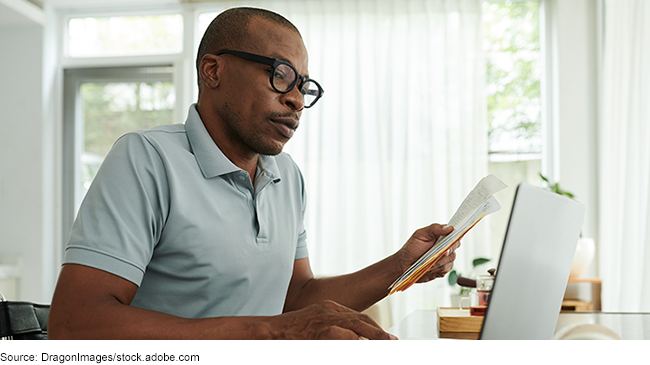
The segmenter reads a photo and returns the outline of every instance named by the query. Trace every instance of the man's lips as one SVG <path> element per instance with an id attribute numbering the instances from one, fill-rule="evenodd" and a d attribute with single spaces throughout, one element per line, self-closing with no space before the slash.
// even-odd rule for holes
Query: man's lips
<path id="1" fill-rule="evenodd" d="M 298 128 L 299 124 L 298 120 L 290 117 L 279 117 L 275 118 L 271 118 L 271 120 L 274 124 L 276 128 L 280 131 L 281 134 L 287 138 L 291 138 L 296 129 Z"/>

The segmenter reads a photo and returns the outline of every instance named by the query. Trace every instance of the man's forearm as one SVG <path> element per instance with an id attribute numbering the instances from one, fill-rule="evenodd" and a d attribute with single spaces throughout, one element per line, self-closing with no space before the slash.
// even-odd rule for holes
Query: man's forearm
<path id="1" fill-rule="evenodd" d="M 266 330 L 268 317 L 229 317 L 202 319 L 187 319 L 163 313 L 130 306 L 137 289 L 136 285 L 122 278 L 101 270 L 82 265 L 66 264 L 61 271 L 50 309 L 48 327 L 48 338 L 57 339 L 193 339 L 203 338 L 208 339 L 233 338 L 241 339 L 250 338 L 268 338 L 273 335 Z"/>
<path id="2" fill-rule="evenodd" d="M 198 319 L 188 319 L 117 303 L 102 306 L 86 312 L 83 308 L 76 308 L 68 314 L 55 312 L 51 314 L 50 322 L 48 328 L 48 338 L 53 339 L 270 339 L 274 336 L 267 323 L 268 317 L 225 317 Z"/>
<path id="3" fill-rule="evenodd" d="M 334 277 L 322 278 L 313 278 L 307 281 L 296 293 L 285 305 L 285 312 L 298 309 L 323 300 L 331 300 L 354 310 L 363 311 L 388 295 L 388 288 L 402 272 L 396 256 L 392 255 L 383 260 L 354 273 Z"/>

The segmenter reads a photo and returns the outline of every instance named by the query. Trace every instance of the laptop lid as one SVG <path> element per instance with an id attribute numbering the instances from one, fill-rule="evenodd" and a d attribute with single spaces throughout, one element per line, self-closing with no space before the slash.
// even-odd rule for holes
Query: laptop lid
<path id="1" fill-rule="evenodd" d="M 552 338 L 557 322 L 585 212 L 585 208 L 582 204 L 563 196 L 550 192 L 523 182 L 517 188 L 492 290 L 479 339 L 508 340 L 513 339 L 536 340 L 548 340 Z"/>

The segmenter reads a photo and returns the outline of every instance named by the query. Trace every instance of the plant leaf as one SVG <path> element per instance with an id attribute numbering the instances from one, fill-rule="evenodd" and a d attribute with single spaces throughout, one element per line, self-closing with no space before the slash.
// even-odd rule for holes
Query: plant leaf
<path id="1" fill-rule="evenodd" d="M 473 267 L 476 267 L 490 261 L 490 259 L 486 258 L 475 258 L 472 263 Z"/>
<path id="2" fill-rule="evenodd" d="M 552 191 L 553 191 L 558 194 L 561 194 L 561 190 L 559 186 L 559 183 L 555 183 L 552 187 Z"/>
<path id="3" fill-rule="evenodd" d="M 457 284 L 457 279 L 460 275 L 455 271 L 457 270 L 453 270 L 449 272 L 448 278 L 448 282 L 450 286 L 453 286 Z"/>

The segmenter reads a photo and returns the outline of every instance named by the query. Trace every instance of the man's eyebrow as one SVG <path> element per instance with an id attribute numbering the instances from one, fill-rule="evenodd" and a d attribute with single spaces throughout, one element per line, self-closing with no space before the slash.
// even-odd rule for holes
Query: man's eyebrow
<path id="1" fill-rule="evenodd" d="M 270 56 L 270 57 L 275 58 L 282 61 L 292 64 L 290 61 L 283 56 L 277 53 L 272 53 Z"/>
<path id="2" fill-rule="evenodd" d="M 273 53 L 269 56 L 271 57 L 288 63 L 295 67 L 297 67 L 290 62 L 290 61 L 283 56 L 277 53 Z M 306 78 L 310 78 L 309 77 L 308 73 L 307 75 L 300 75 Z"/>

